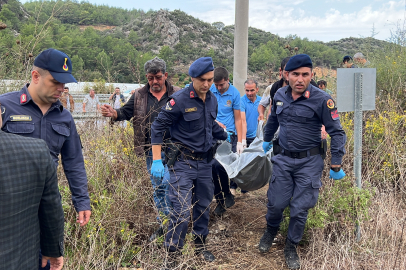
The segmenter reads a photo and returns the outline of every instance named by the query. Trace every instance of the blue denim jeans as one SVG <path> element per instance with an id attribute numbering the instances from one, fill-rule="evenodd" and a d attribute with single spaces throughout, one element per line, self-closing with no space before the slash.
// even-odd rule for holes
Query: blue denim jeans
<path id="1" fill-rule="evenodd" d="M 167 165 L 165 163 L 165 170 L 164 175 L 162 179 L 154 177 L 150 174 L 150 178 L 152 186 L 154 190 L 153 193 L 153 197 L 155 205 L 158 211 L 158 215 L 157 219 L 162 222 L 162 216 L 168 217 L 172 208 L 171 202 L 170 202 L 168 193 L 169 187 L 169 182 L 170 176 Z M 148 171 L 151 174 L 151 167 L 153 159 L 152 156 L 152 149 L 147 154 L 146 159 L 146 163 Z M 161 158 L 164 163 L 165 158 L 165 154 L 163 151 L 161 154 Z"/>

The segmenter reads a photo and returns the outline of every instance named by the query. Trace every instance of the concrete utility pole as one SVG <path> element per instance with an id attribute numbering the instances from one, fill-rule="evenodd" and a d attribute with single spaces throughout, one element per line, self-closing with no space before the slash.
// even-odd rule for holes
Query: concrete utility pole
<path id="1" fill-rule="evenodd" d="M 236 9 L 235 14 L 235 21 L 234 44 L 234 53 L 233 80 L 233 84 L 239 91 L 241 95 L 245 95 L 244 87 L 244 83 L 247 78 L 248 54 L 248 34 L 249 12 L 249 0 L 235 0 L 235 5 Z"/>

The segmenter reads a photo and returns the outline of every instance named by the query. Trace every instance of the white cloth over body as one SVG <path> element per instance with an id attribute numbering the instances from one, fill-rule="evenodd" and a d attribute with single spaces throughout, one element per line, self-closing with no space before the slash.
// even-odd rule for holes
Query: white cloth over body
<path id="1" fill-rule="evenodd" d="M 234 181 L 242 190 L 253 191 L 261 188 L 267 184 L 272 174 L 272 166 L 271 159 L 273 147 L 265 154 L 262 147 L 263 141 L 263 121 L 259 121 L 258 125 L 256 137 L 248 148 L 244 149 L 243 153 L 239 155 L 231 151 L 231 145 L 229 142 L 225 141 L 219 146 L 216 152 L 215 157 L 225 169 L 230 179 Z"/>

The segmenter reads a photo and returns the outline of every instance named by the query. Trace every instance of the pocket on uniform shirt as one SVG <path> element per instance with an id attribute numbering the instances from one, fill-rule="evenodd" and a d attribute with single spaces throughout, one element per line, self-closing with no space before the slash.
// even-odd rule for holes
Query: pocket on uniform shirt
<path id="1" fill-rule="evenodd" d="M 314 111 L 309 108 L 299 108 L 301 109 L 296 109 L 295 114 L 296 116 L 292 118 L 293 121 L 298 122 L 308 122 L 314 115 Z"/>
<path id="2" fill-rule="evenodd" d="M 35 128 L 34 123 L 22 122 L 7 122 L 6 124 L 6 128 L 9 133 L 18 134 L 30 134 L 34 132 Z"/>
<path id="3" fill-rule="evenodd" d="M 197 112 L 185 112 L 183 115 L 184 119 L 187 123 L 189 125 L 187 125 L 190 130 L 197 130 L 203 128 L 204 121 L 201 121 L 200 119 L 202 115 L 201 113 Z"/>
<path id="4" fill-rule="evenodd" d="M 51 123 L 51 125 L 53 132 L 48 133 L 48 140 L 50 143 L 51 151 L 52 151 L 59 154 L 63 145 L 67 138 L 70 134 L 70 128 L 64 125 L 59 124 Z"/>

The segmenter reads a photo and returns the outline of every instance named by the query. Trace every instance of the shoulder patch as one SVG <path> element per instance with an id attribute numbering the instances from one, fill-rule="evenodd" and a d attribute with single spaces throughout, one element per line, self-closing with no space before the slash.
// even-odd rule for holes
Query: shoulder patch
<path id="1" fill-rule="evenodd" d="M 339 119 L 339 115 L 337 111 L 337 109 L 336 109 L 334 110 L 333 110 L 329 113 L 331 113 L 331 118 L 334 120 L 338 120 Z"/>
<path id="2" fill-rule="evenodd" d="M 333 100 L 331 99 L 330 98 L 327 102 L 327 106 L 330 110 L 331 109 L 335 108 L 335 104 Z"/>

